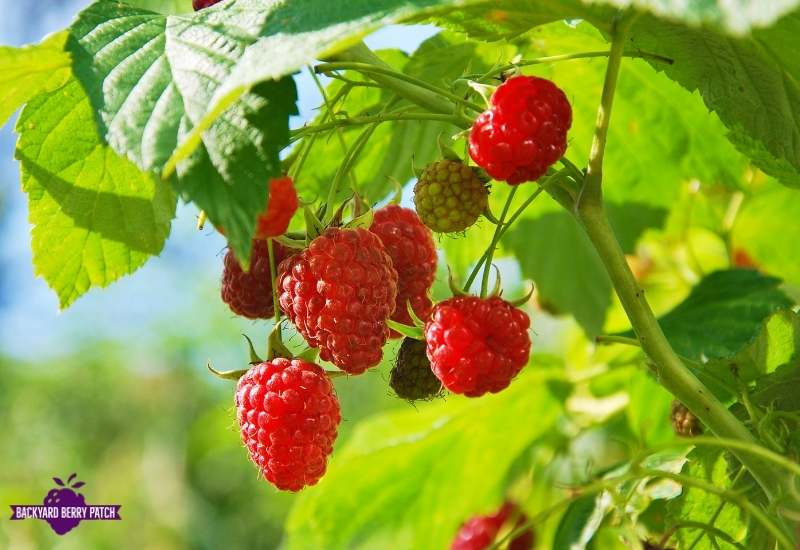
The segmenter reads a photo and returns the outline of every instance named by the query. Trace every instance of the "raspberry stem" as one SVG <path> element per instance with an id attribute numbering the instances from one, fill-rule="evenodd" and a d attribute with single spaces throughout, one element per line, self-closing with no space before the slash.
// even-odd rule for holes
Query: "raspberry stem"
<path id="1" fill-rule="evenodd" d="M 604 264 L 643 350 L 654 364 L 661 384 L 693 412 L 716 436 L 743 441 L 752 445 L 758 445 L 758 441 L 742 422 L 737 419 L 684 364 L 669 344 L 632 272 L 606 215 L 602 200 L 602 164 L 615 88 L 619 71 L 626 31 L 633 21 L 629 16 L 617 21 L 613 30 L 612 53 L 609 60 L 587 173 L 575 212 Z M 740 451 L 732 450 L 741 463 L 746 466 L 771 500 L 784 496 L 792 489 L 787 478 L 764 460 Z M 785 535 L 779 532 L 779 539 L 786 541 Z"/>
<path id="2" fill-rule="evenodd" d="M 506 217 L 515 196 L 518 186 L 513 186 L 506 201 L 495 229 L 494 235 L 486 253 L 486 258 L 484 262 L 484 267 L 481 285 L 481 297 L 485 299 L 488 289 L 488 284 L 494 253 L 499 243 Z"/>
<path id="3" fill-rule="evenodd" d="M 610 50 L 598 51 L 578 52 L 554 55 L 525 60 L 525 59 L 515 63 L 511 63 L 494 68 L 490 71 L 481 75 L 470 75 L 462 77 L 480 81 L 495 77 L 515 68 L 535 65 L 552 63 L 571 60 L 602 57 L 608 57 L 612 54 Z M 668 64 L 673 64 L 675 60 L 658 54 L 636 50 L 623 52 L 622 57 L 649 59 Z"/>
<path id="4" fill-rule="evenodd" d="M 307 126 L 291 131 L 291 141 L 295 141 L 309 135 L 334 129 L 338 129 L 346 127 L 380 123 L 390 121 L 417 120 L 428 120 L 444 122 L 448 122 L 454 125 L 460 125 L 460 120 L 457 116 L 436 113 L 416 112 L 409 112 L 405 110 L 371 116 L 356 117 L 344 119 L 338 119 L 334 121 L 310 126 Z"/>
<path id="5" fill-rule="evenodd" d="M 280 322 L 281 313 L 277 289 L 277 271 L 274 252 L 273 239 L 268 239 L 267 243 L 270 268 L 270 274 L 272 283 L 271 288 L 273 301 L 274 315 L 274 321 L 276 325 Z"/>
<path id="6" fill-rule="evenodd" d="M 374 78 L 375 75 L 387 76 L 427 90 L 447 99 L 456 104 L 462 105 L 479 113 L 485 109 L 477 104 L 464 99 L 457 95 L 440 88 L 421 79 L 396 71 L 392 68 L 380 66 L 369 63 L 341 61 L 342 62 L 331 62 L 319 64 L 315 68 L 316 73 L 326 73 L 338 70 L 354 70 L 369 75 Z"/>
<path id="7" fill-rule="evenodd" d="M 369 75 L 372 79 L 388 89 L 392 90 L 400 96 L 432 112 L 458 116 L 461 121 L 458 125 L 463 128 L 469 128 L 472 124 L 472 118 L 458 113 L 455 106 L 461 104 L 463 99 L 452 94 L 446 93 L 458 99 L 458 103 L 439 94 L 444 91 L 424 81 L 411 82 L 409 76 L 395 71 L 368 48 L 364 43 L 360 42 L 356 45 L 333 56 L 332 61 L 361 63 L 368 68 L 375 68 L 382 69 L 387 72 L 378 72 L 373 70 Z M 483 111 L 479 107 L 476 112 Z"/>
<path id="8" fill-rule="evenodd" d="M 500 230 L 498 242 L 510 227 L 521 215 L 525 210 L 546 188 L 552 181 L 555 181 L 554 176 L 563 173 L 559 172 L 548 177 L 532 195 L 521 204 L 505 224 L 498 224 L 496 229 Z M 464 292 L 468 293 L 470 288 L 486 260 L 489 255 L 488 247 L 473 269 L 464 286 Z"/>

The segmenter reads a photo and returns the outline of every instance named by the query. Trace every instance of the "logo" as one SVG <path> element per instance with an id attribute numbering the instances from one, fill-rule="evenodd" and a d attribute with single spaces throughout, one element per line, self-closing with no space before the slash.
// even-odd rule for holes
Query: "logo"
<path id="1" fill-rule="evenodd" d="M 78 474 L 72 473 L 65 484 L 59 477 L 52 478 L 58 487 L 51 489 L 44 499 L 42 505 L 11 505 L 12 514 L 10 520 L 39 519 L 47 521 L 51 528 L 59 535 L 63 535 L 79 525 L 80 521 L 93 520 L 121 520 L 119 513 L 120 505 L 92 505 L 86 504 L 84 495 L 76 491 L 86 484 L 82 481 L 75 481 Z"/>

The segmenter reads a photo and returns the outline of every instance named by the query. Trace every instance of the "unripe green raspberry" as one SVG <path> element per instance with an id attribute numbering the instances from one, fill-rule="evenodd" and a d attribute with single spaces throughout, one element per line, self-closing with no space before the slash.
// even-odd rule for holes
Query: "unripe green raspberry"
<path id="1" fill-rule="evenodd" d="M 425 168 L 414 189 L 414 199 L 417 212 L 424 224 L 435 232 L 448 233 L 463 231 L 475 223 L 488 204 L 488 190 L 485 184 L 479 177 L 477 169 L 457 161 L 445 159 L 433 162 Z"/>
<path id="2" fill-rule="evenodd" d="M 426 342 L 410 338 L 405 338 L 400 347 L 395 365 L 390 372 L 390 386 L 399 397 L 411 401 L 433 398 L 440 394 L 442 387 L 441 383 L 431 369 L 430 363 L 426 355 Z"/>

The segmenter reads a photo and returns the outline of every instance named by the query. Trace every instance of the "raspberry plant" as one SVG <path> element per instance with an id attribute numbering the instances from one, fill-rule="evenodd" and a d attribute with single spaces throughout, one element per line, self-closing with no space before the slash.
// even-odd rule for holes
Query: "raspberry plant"
<path id="1" fill-rule="evenodd" d="M 279 489 L 302 492 L 287 524 L 288 547 L 528 547 L 536 542 L 554 547 L 796 548 L 800 515 L 797 381 L 800 365 L 798 226 L 800 215 L 800 68 L 796 61 L 800 3 L 744 0 L 738 3 L 478 0 L 389 0 L 334 3 L 317 0 L 229 0 L 171 4 L 158 12 L 146 1 L 95 0 L 63 31 L 25 48 L 0 48 L 2 121 L 22 107 L 16 124 L 23 191 L 28 194 L 34 266 L 66 308 L 84 293 L 133 272 L 164 248 L 179 198 L 191 204 L 229 240 L 221 296 L 240 316 L 270 319 L 266 360 L 251 346 L 251 365 L 216 375 L 239 380 L 234 399 L 243 442 L 262 476 Z M 334 449 L 341 408 L 333 385 L 355 383 L 353 376 L 395 361 L 398 334 L 405 350 L 426 347 L 425 397 L 444 389 L 446 398 L 363 423 L 338 456 Z M 359 39 L 386 24 L 422 22 L 444 28 L 413 52 L 372 51 Z M 296 72 L 307 69 L 322 96 L 319 114 L 306 125 L 289 127 L 296 110 Z M 512 258 L 536 292 L 519 298 L 501 281 L 494 257 Z M 397 187 L 414 188 L 417 215 L 400 207 Z M 434 283 L 436 262 L 450 269 L 449 285 Z M 468 466 L 481 474 L 465 479 Z"/>

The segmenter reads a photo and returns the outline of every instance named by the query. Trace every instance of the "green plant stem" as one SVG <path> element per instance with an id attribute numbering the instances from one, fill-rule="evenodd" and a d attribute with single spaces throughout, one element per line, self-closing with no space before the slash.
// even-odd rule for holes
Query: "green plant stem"
<path id="1" fill-rule="evenodd" d="M 485 260 L 481 285 L 481 297 L 485 298 L 487 293 L 488 287 L 489 276 L 491 269 L 494 253 L 499 243 L 507 214 L 515 196 L 518 186 L 513 186 L 505 203 L 499 219 L 491 242 L 485 254 L 486 258 Z"/>
<path id="2" fill-rule="evenodd" d="M 545 189 L 549 178 L 545 183 L 540 186 L 532 195 L 521 204 L 505 224 L 497 226 L 501 228 L 498 241 L 502 238 L 510 227 L 521 215 L 525 210 Z M 489 255 L 489 249 L 487 249 L 478 261 L 470 274 L 464 287 L 464 291 L 468 292 L 476 277 Z"/>
<path id="3" fill-rule="evenodd" d="M 742 544 L 736 541 L 731 535 L 712 525 L 701 522 L 686 520 L 688 521 L 681 521 L 671 529 L 669 534 L 671 535 L 680 529 L 697 529 L 702 531 L 699 536 L 701 537 L 705 534 L 721 539 L 738 549 L 747 550 L 747 548 Z"/>
<path id="4" fill-rule="evenodd" d="M 392 90 L 400 96 L 418 105 L 431 112 L 452 115 L 456 114 L 455 104 L 463 103 L 463 99 L 438 88 L 424 81 L 410 77 L 394 70 L 370 50 L 364 43 L 360 42 L 354 46 L 337 54 L 330 59 L 335 62 L 351 62 L 361 64 L 372 70 L 369 75 L 375 81 Z M 462 115 L 455 115 L 460 117 L 459 127 L 468 128 L 472 125 L 472 119 Z M 472 105 L 479 111 L 483 110 L 480 106 Z M 441 92 L 453 97 L 444 96 Z"/>
<path id="5" fill-rule="evenodd" d="M 397 71 L 391 68 L 368 63 L 342 61 L 340 62 L 331 62 L 319 64 L 315 67 L 315 71 L 319 73 L 326 73 L 337 70 L 354 70 L 369 75 L 374 78 L 378 75 L 395 79 L 429 91 L 449 100 L 453 103 L 458 104 L 478 112 L 485 110 L 479 105 L 469 101 L 457 95 L 440 88 L 423 80 Z"/>
<path id="6" fill-rule="evenodd" d="M 640 461 L 648 455 L 664 450 L 689 446 L 713 447 L 725 450 L 735 449 L 751 455 L 762 458 L 784 469 L 800 478 L 800 464 L 791 460 L 760 445 L 735 439 L 729 439 L 717 437 L 697 436 L 689 438 L 680 438 L 675 441 L 666 442 L 649 447 L 638 456 L 633 462 Z"/>
<path id="7" fill-rule="evenodd" d="M 639 474 L 649 477 L 670 479 L 686 487 L 695 488 L 708 493 L 714 494 L 725 500 L 735 504 L 747 512 L 761 524 L 776 540 L 782 549 L 791 550 L 795 547 L 779 525 L 774 522 L 757 506 L 752 503 L 744 496 L 736 492 L 720 488 L 711 483 L 692 477 L 656 469 L 641 469 Z"/>
<path id="8" fill-rule="evenodd" d="M 378 124 L 372 124 L 363 131 L 349 149 L 339 169 L 336 173 L 330 186 L 326 201 L 327 209 L 323 226 L 330 222 L 336 210 L 333 206 L 335 199 L 344 176 L 352 169 L 360 153 L 376 128 Z"/>
<path id="9" fill-rule="evenodd" d="M 578 218 L 598 253 L 608 273 L 642 348 L 656 366 L 656 373 L 661 384 L 681 401 L 716 435 L 723 438 L 739 440 L 752 445 L 758 444 L 753 435 L 684 365 L 667 340 L 627 263 L 622 249 L 608 220 L 602 201 L 602 166 L 609 122 L 627 28 L 633 22 L 629 17 L 618 21 L 612 33 L 613 38 L 587 171 L 575 211 Z M 734 451 L 737 457 L 748 469 L 772 500 L 785 492 L 787 479 L 763 459 L 741 451 Z"/>
<path id="10" fill-rule="evenodd" d="M 459 125 L 459 119 L 455 116 L 436 113 L 414 112 L 400 112 L 394 113 L 379 114 L 372 116 L 356 117 L 347 119 L 340 119 L 325 123 L 299 128 L 290 132 L 292 141 L 305 137 L 304 136 L 339 128 L 386 122 L 389 121 L 412 120 L 430 120 L 435 121 L 448 122 L 455 125 Z"/>
<path id="11" fill-rule="evenodd" d="M 526 60 L 523 59 L 516 63 L 511 63 L 497 67 L 482 75 L 480 75 L 481 79 L 487 79 L 499 75 L 515 68 L 520 67 L 552 63 L 571 60 L 602 57 L 607 57 L 612 53 L 608 50 L 600 51 L 579 52 L 547 56 Z M 668 64 L 673 64 L 674 60 L 670 58 L 653 53 L 638 51 L 624 51 L 622 57 L 649 59 Z M 478 75 L 469 75 L 472 76 L 480 76 Z"/>
<path id="12" fill-rule="evenodd" d="M 634 338 L 630 338 L 621 336 L 607 335 L 600 335 L 595 338 L 595 342 L 599 344 L 619 344 L 631 346 L 636 347 L 640 347 L 640 342 Z"/>
<path id="13" fill-rule="evenodd" d="M 326 91 L 315 71 L 309 65 L 308 68 L 309 72 L 324 102 L 326 110 L 326 118 L 333 120 L 332 124 L 336 122 L 334 119 L 334 105 L 330 102 Z M 347 150 L 347 146 L 343 134 L 341 127 L 340 125 L 337 129 L 337 137 L 342 150 L 342 154 L 346 154 Z M 354 190 L 357 189 L 357 182 L 355 177 L 351 171 L 349 174 L 351 185 Z M 292 140 L 290 131 L 290 144 Z"/>
<path id="14" fill-rule="evenodd" d="M 280 322 L 281 313 L 278 299 L 276 282 L 277 276 L 277 272 L 274 249 L 273 239 L 267 239 L 268 252 L 270 272 L 271 281 L 272 281 L 271 287 L 272 291 L 273 304 L 274 320 L 276 324 Z"/>

